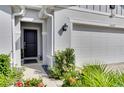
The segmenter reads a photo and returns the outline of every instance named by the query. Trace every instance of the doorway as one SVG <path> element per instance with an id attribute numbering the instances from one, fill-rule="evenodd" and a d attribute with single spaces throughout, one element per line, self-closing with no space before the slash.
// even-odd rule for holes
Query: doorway
<path id="1" fill-rule="evenodd" d="M 24 29 L 24 58 L 31 57 L 37 57 L 37 30 L 29 29 Z"/>

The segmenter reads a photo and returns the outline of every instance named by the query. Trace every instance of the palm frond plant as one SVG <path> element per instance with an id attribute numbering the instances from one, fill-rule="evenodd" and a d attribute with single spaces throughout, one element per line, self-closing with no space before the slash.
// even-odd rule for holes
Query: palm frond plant
<path id="1" fill-rule="evenodd" d="M 107 68 L 107 65 L 100 64 L 92 65 L 91 64 L 89 65 L 84 66 L 81 70 L 81 73 L 77 74 L 76 75 L 77 79 L 78 78 L 75 83 L 76 84 L 72 85 L 68 83 L 69 79 L 69 77 L 67 80 L 67 77 L 64 81 L 63 86 L 73 86 L 78 87 L 76 86 L 81 87 L 120 87 L 124 86 L 124 73 L 121 72 L 121 73 L 117 71 L 116 72 L 111 70 Z M 72 74 L 71 74 L 72 75 L 71 77 L 75 76 Z"/>

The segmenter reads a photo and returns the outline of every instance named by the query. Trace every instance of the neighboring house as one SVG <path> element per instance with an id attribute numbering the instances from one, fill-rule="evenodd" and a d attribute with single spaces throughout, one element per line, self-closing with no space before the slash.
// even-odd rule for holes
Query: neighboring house
<path id="1" fill-rule="evenodd" d="M 10 53 L 13 60 L 12 61 L 12 65 L 17 65 L 19 68 L 24 62 L 24 60 L 35 59 L 42 61 L 44 65 L 48 65 L 52 66 L 53 62 L 54 61 L 52 56 L 54 55 L 55 51 L 60 50 L 67 48 L 73 48 L 75 49 L 76 59 L 76 65 L 79 66 L 95 61 L 103 61 L 103 62 L 108 64 L 115 63 L 124 62 L 124 11 L 123 6 L 117 5 L 119 6 L 115 6 L 115 9 L 110 9 L 110 5 L 92 5 L 70 6 L 64 6 L 60 5 L 56 6 L 25 6 L 15 6 L 1 5 L 0 8 L 0 53 L 4 53 L 8 54 Z"/>

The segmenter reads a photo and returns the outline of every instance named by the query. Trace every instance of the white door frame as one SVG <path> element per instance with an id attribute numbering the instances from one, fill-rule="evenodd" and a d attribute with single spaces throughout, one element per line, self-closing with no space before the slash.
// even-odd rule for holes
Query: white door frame
<path id="1" fill-rule="evenodd" d="M 36 27 L 32 27 L 24 26 L 22 28 L 22 32 L 21 45 L 23 46 L 21 46 L 24 50 L 24 29 L 28 29 L 37 30 L 37 57 L 32 57 L 22 58 L 25 59 L 38 59 L 39 55 L 41 55 L 41 46 L 40 41 L 41 37 L 40 34 L 41 36 L 40 32 L 40 28 Z"/>
<path id="2" fill-rule="evenodd" d="M 42 38 L 41 36 L 42 40 L 41 38 L 42 42 L 41 41 L 42 48 L 41 46 L 42 54 L 42 62 L 43 64 L 47 64 L 46 61 L 47 63 L 46 55 L 47 53 L 46 48 L 47 40 L 46 40 L 42 37 L 47 36 L 46 22 L 44 20 L 40 20 L 36 21 L 35 20 L 31 21 L 25 19 L 25 20 L 20 19 L 20 23 L 23 22 L 29 22 L 34 23 L 38 23 L 42 24 L 41 32 Z M 21 30 L 22 32 L 24 28 L 32 28 L 27 26 L 22 26 L 20 25 Z M 21 31 L 21 48 L 23 48 L 22 43 L 22 35 L 23 37 L 22 33 L 23 34 Z M 22 64 L 23 63 L 23 59 L 19 59 L 22 60 Z M 31 27 L 34 28 L 36 27 Z M 40 31 L 40 30 L 39 29 L 39 31 Z"/>

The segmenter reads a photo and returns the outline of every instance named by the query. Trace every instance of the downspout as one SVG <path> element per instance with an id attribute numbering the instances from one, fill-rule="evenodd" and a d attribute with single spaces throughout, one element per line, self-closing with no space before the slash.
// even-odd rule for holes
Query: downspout
<path id="1" fill-rule="evenodd" d="M 54 53 L 54 29 L 53 25 L 54 27 L 53 23 L 54 25 L 53 19 L 54 19 L 52 14 L 47 13 L 46 9 L 47 8 L 43 7 L 40 12 L 41 14 L 42 12 L 44 16 L 47 16 L 51 18 L 51 25 L 52 23 L 51 28 L 51 33 L 52 31 L 51 40 L 51 64 L 50 66 L 52 69 L 53 65 L 54 57 L 53 59 Z M 41 16 L 40 15 L 40 17 L 41 17 Z"/>
<path id="2" fill-rule="evenodd" d="M 53 15 L 46 12 L 46 11 L 45 9 L 44 13 L 46 16 L 51 17 L 51 34 L 52 32 L 51 39 L 51 57 L 52 55 L 51 62 L 51 69 L 53 66 L 53 62 L 54 60 L 53 61 L 54 51 L 54 38 L 53 40 L 54 36 L 53 38 L 54 33 L 53 30 L 54 30 L 53 25 L 54 24 L 53 21 Z"/>
<path id="3" fill-rule="evenodd" d="M 15 65 L 15 48 L 16 50 L 15 45 L 15 17 L 18 16 L 23 16 L 25 12 L 25 8 L 22 6 L 20 6 L 21 10 L 19 13 L 16 13 L 12 14 L 12 62 L 11 66 L 14 67 Z"/>

